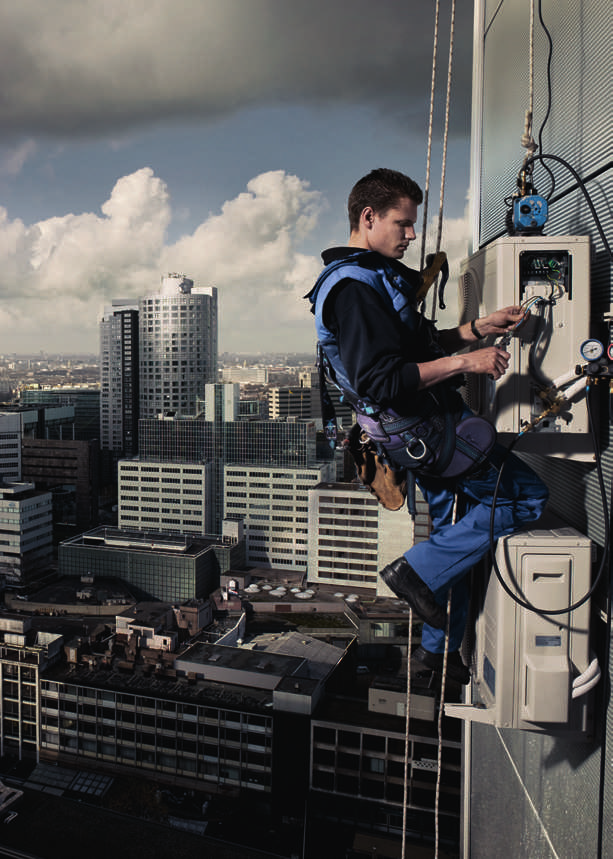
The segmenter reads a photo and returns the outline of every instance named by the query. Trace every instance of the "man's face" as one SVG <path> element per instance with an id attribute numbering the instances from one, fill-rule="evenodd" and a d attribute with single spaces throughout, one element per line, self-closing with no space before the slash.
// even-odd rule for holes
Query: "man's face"
<path id="1" fill-rule="evenodd" d="M 385 257 L 398 259 L 402 258 L 410 242 L 416 239 L 414 225 L 417 219 L 417 204 L 409 198 L 400 198 L 396 205 L 381 213 L 365 210 L 366 221 L 368 226 L 367 233 L 367 238 L 370 250 L 377 251 Z"/>

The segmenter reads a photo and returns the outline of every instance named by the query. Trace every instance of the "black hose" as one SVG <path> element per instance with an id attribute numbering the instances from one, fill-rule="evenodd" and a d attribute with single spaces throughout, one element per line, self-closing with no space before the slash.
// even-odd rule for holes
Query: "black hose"
<path id="1" fill-rule="evenodd" d="M 502 461 L 500 465 L 498 477 L 494 489 L 490 519 L 489 535 L 493 566 L 495 574 L 504 591 L 520 606 L 537 614 L 551 616 L 566 614 L 577 609 L 589 600 L 601 580 L 607 561 L 609 549 L 609 513 L 601 460 L 594 428 L 588 389 L 586 393 L 586 399 L 590 430 L 596 455 L 597 471 L 603 506 L 603 512 L 606 524 L 605 533 L 605 539 L 602 558 L 598 572 L 593 583 L 585 595 L 573 604 L 561 609 L 555 609 L 539 608 L 514 593 L 504 580 L 496 559 L 495 516 L 497 500 L 503 472 L 506 461 L 517 443 L 524 434 L 523 432 L 514 438 L 506 450 Z"/>

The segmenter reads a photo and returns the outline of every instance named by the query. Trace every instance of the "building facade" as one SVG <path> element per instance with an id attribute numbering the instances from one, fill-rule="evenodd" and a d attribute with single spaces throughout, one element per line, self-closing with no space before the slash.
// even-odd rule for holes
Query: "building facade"
<path id="1" fill-rule="evenodd" d="M 365 487 L 357 483 L 323 483 L 313 488 L 309 495 L 308 556 L 308 582 L 349 587 L 370 588 L 375 593 L 385 596 L 394 596 L 378 576 L 379 569 L 401 555 L 412 545 L 428 536 L 428 509 L 423 501 L 419 502 L 415 522 L 410 519 L 405 508 L 398 511 L 387 511 Z"/>
<path id="2" fill-rule="evenodd" d="M 2 412 L 0 416 L 0 479 L 15 480 L 21 480 L 21 452 L 22 430 L 22 417 L 20 413 Z"/>
<path id="3" fill-rule="evenodd" d="M 302 468 L 282 468 L 269 465 L 254 466 L 238 465 L 226 465 L 224 472 L 224 507 L 228 518 L 238 518 L 244 521 L 246 541 L 246 559 L 248 564 L 258 567 L 271 567 L 306 572 L 308 561 L 308 527 L 309 493 L 319 482 L 333 480 L 335 475 L 335 464 L 331 462 Z"/>
<path id="4" fill-rule="evenodd" d="M 17 589 L 26 587 L 41 577 L 51 563 L 53 555 L 52 548 L 52 497 L 50 492 L 37 491 L 33 483 L 19 482 L 2 482 L 0 486 L 0 571 L 7 586 Z"/>
<path id="5" fill-rule="evenodd" d="M 30 618 L 5 615 L 0 620 L 0 756 L 8 755 L 20 758 L 38 758 L 40 746 L 40 685 L 41 673 L 60 658 L 63 636 L 32 630 Z"/>
<path id="6" fill-rule="evenodd" d="M 242 545 L 231 538 L 213 539 L 202 537 L 140 532 L 100 527 L 60 543 L 58 553 L 59 573 L 64 576 L 93 576 L 117 578 L 125 582 L 139 599 L 158 600 L 174 604 L 207 597 L 219 584 L 219 575 L 233 568 L 240 569 L 244 558 Z"/>
<path id="7" fill-rule="evenodd" d="M 43 438 L 24 438 L 22 445 L 22 479 L 35 483 L 38 489 L 51 491 L 53 500 L 53 517 L 55 522 L 71 523 L 84 530 L 91 528 L 98 523 L 99 482 L 99 447 L 95 441 L 73 440 L 55 440 Z"/>
<path id="8" fill-rule="evenodd" d="M 118 524 L 120 529 L 188 533 L 204 535 L 214 533 L 211 515 L 212 509 L 212 463 L 203 464 L 132 459 L 118 461 Z"/>
<path id="9" fill-rule="evenodd" d="M 162 286 L 159 292 L 146 295 L 139 302 L 140 398 L 140 414 L 144 419 L 171 412 L 178 415 L 196 415 L 198 400 L 204 397 L 206 384 L 217 382 L 217 328 L 218 324 L 217 291 L 215 287 L 193 288 L 193 281 L 180 274 L 170 274 L 162 279 Z"/>
<path id="10" fill-rule="evenodd" d="M 19 394 L 20 403 L 27 405 L 33 404 L 40 405 L 47 404 L 74 407 L 74 420 L 70 435 L 66 427 L 59 437 L 86 440 L 100 439 L 100 389 L 92 387 L 46 387 L 35 385 L 21 390 Z"/>
<path id="11" fill-rule="evenodd" d="M 114 300 L 111 306 L 106 308 L 100 326 L 100 448 L 127 456 L 136 455 L 138 451 L 139 385 L 139 330 L 137 305 L 123 300 Z"/>

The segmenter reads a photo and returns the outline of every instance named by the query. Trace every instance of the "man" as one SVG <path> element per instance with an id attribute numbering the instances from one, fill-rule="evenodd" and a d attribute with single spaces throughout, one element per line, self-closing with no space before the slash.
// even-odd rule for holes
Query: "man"
<path id="1" fill-rule="evenodd" d="M 439 332 L 417 309 L 416 293 L 421 283 L 420 275 L 399 262 L 415 235 L 415 225 L 422 192 L 418 185 L 404 174 L 388 169 L 376 169 L 358 181 L 350 193 L 348 204 L 350 231 L 348 246 L 328 249 L 321 254 L 326 267 L 310 294 L 319 338 L 336 381 L 356 407 L 360 425 L 368 427 L 368 414 L 387 419 L 419 417 L 428 429 L 470 415 L 457 390 L 464 373 L 486 374 L 497 380 L 508 370 L 510 354 L 497 346 L 453 354 L 479 339 L 503 334 L 517 326 L 524 317 L 519 307 L 507 307 L 452 329 Z M 458 650 L 463 637 L 469 601 L 466 577 L 472 566 L 487 554 L 490 547 L 490 514 L 498 473 L 505 461 L 496 503 L 494 534 L 496 539 L 539 517 L 547 501 L 548 491 L 538 477 L 518 459 L 496 444 L 485 460 L 454 479 L 437 475 L 435 468 L 417 467 L 410 444 L 401 449 L 387 449 L 387 457 L 396 469 L 410 468 L 428 505 L 433 529 L 429 539 L 412 547 L 379 573 L 390 589 L 424 621 L 421 644 L 412 657 L 428 668 L 442 673 L 448 589 L 452 588 L 449 636 L 448 677 L 467 684 L 470 676 Z M 454 521 L 454 505 L 456 493 L 462 501 L 462 516 Z"/>

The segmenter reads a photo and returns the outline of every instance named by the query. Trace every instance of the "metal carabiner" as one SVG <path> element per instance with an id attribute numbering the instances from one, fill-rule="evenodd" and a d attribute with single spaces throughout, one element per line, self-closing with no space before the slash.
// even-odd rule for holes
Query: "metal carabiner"
<path id="1" fill-rule="evenodd" d="M 427 456 L 429 452 L 427 447 L 422 439 L 414 439 L 410 444 L 415 444 L 416 442 L 422 446 L 422 450 L 419 456 L 415 455 L 409 448 L 408 444 L 405 449 L 408 456 L 417 461 L 421 461 Z"/>

